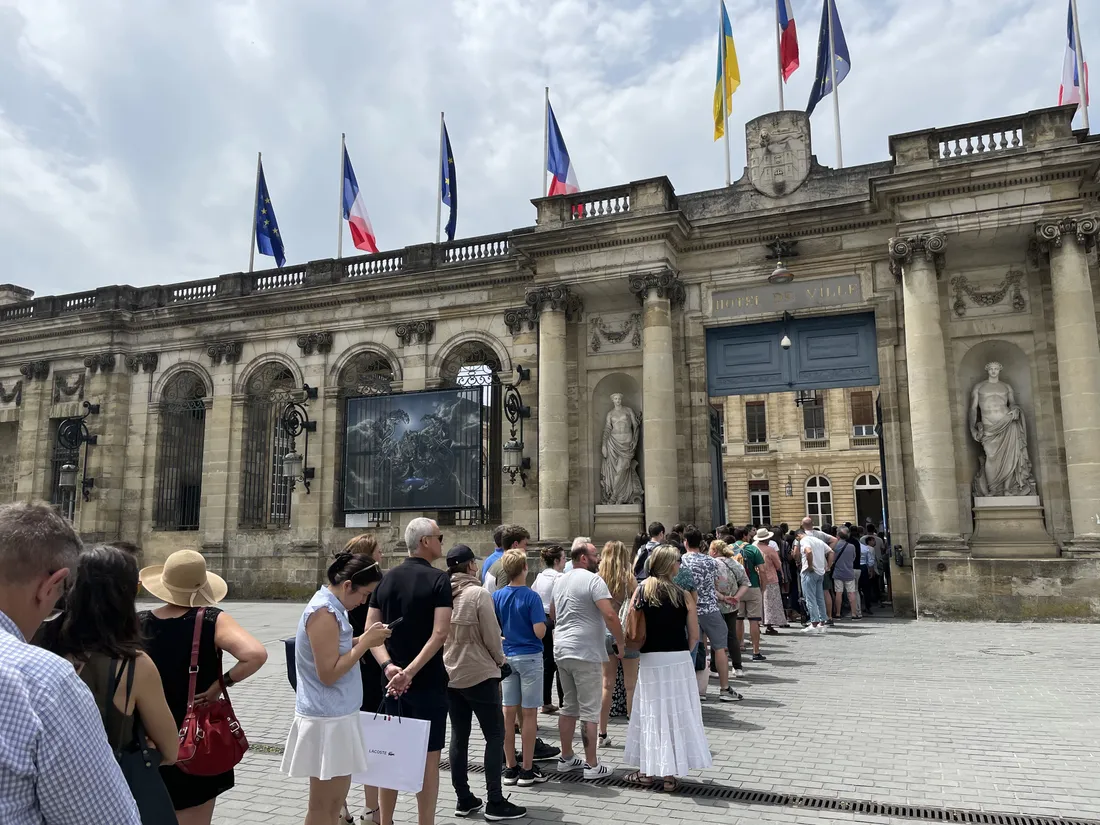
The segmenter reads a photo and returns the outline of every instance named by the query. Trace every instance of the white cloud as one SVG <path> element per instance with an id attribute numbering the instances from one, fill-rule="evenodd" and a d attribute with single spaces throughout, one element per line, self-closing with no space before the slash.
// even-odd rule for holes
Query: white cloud
<path id="1" fill-rule="evenodd" d="M 0 0 L 0 238 L 6 251 L 3 280 L 24 284 L 45 295 L 122 282 L 139 284 L 209 277 L 245 267 L 256 151 L 262 149 L 269 185 L 292 263 L 334 254 L 340 132 L 348 132 L 348 146 L 381 243 L 387 249 L 434 238 L 438 112 L 445 108 L 461 184 L 460 236 L 499 232 L 531 223 L 541 177 L 543 86 L 551 85 L 554 104 L 583 186 L 592 188 L 666 174 L 681 193 L 722 186 L 722 145 L 710 139 L 717 15 L 714 0 L 423 0 L 417 4 L 322 0 L 307 5 L 287 0 L 147 0 L 139 5 L 118 0 Z M 889 134 L 1014 113 L 1055 103 L 1063 49 L 1065 6 L 1049 0 L 1007 0 L 985 5 L 961 0 L 838 0 L 854 67 L 840 90 L 847 164 L 884 160 Z M 772 0 L 729 0 L 743 83 L 734 97 L 730 128 L 734 178 L 744 169 L 743 123 L 777 107 Z M 803 64 L 786 89 L 788 107 L 804 107 L 813 78 L 820 2 L 795 0 Z M 816 152 L 821 163 L 833 164 L 831 99 L 812 117 Z M 1100 14 L 1082 4 L 1083 43 L 1100 43 Z"/>

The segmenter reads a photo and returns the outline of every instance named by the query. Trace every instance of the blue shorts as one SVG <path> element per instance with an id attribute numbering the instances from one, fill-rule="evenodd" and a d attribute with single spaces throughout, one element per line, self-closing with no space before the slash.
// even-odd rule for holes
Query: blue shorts
<path id="1" fill-rule="evenodd" d="M 614 638 L 611 634 L 605 634 L 605 647 L 609 658 L 614 657 L 616 646 Z M 623 660 L 632 660 L 640 658 L 640 651 L 634 650 L 627 650 L 623 656 Z"/>
<path id="2" fill-rule="evenodd" d="M 511 675 L 502 681 L 502 689 L 503 707 L 521 707 L 525 709 L 539 708 L 542 704 L 543 694 L 544 666 L 543 653 L 510 656 L 506 659 L 513 671 Z"/>

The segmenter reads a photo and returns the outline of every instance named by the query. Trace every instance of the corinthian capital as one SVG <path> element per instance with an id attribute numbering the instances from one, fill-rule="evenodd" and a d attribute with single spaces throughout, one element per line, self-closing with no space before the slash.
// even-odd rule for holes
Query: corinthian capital
<path id="1" fill-rule="evenodd" d="M 682 306 L 686 298 L 686 292 L 684 284 L 677 273 L 669 270 L 663 272 L 631 275 L 629 279 L 629 289 L 638 299 L 640 303 L 644 303 L 650 292 L 655 291 L 658 297 L 667 298 L 673 307 Z"/>
<path id="2" fill-rule="evenodd" d="M 1050 247 L 1061 247 L 1063 236 L 1072 234 L 1081 248 L 1087 251 L 1093 247 L 1100 227 L 1100 223 L 1095 215 L 1086 215 L 1077 217 L 1068 217 L 1053 221 L 1040 222 L 1036 224 L 1036 236 L 1040 246 L 1049 251 Z"/>
<path id="3" fill-rule="evenodd" d="M 889 243 L 889 249 L 891 273 L 900 281 L 903 271 L 911 265 L 915 256 L 922 256 L 936 267 L 937 276 L 942 274 L 944 263 L 944 253 L 946 245 L 946 236 L 940 231 L 907 237 L 896 237 L 891 239 Z"/>
<path id="4" fill-rule="evenodd" d="M 568 319 L 583 310 L 583 303 L 580 296 L 570 290 L 567 286 L 561 285 L 533 287 L 527 290 L 525 302 L 530 311 L 530 319 L 536 321 L 545 310 L 564 311 Z"/>

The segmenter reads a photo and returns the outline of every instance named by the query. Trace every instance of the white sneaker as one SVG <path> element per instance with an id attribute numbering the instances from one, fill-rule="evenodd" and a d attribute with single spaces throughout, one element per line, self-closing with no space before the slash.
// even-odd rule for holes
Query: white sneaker
<path id="1" fill-rule="evenodd" d="M 584 763 L 583 776 L 584 780 L 590 780 L 599 779 L 608 776 L 612 773 L 612 769 L 605 763 L 600 763 L 593 767 Z"/>
<path id="2" fill-rule="evenodd" d="M 744 678 L 746 672 L 741 668 L 737 668 L 732 671 L 732 675 L 738 678 Z"/>
<path id="3" fill-rule="evenodd" d="M 584 766 L 585 764 L 582 759 L 575 755 L 567 759 L 558 756 L 557 763 L 557 769 L 560 771 L 570 771 L 578 769 Z"/>
<path id="4" fill-rule="evenodd" d="M 827 626 L 823 624 L 813 629 L 817 632 L 822 634 L 827 632 Z"/>
<path id="5" fill-rule="evenodd" d="M 815 626 L 811 624 L 803 628 L 802 628 L 800 632 L 805 633 L 809 633 L 817 631 L 819 629 Z"/>

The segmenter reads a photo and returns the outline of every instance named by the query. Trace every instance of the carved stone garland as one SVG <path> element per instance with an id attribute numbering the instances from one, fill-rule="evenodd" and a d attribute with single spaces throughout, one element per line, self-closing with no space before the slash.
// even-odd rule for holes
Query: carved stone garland
<path id="1" fill-rule="evenodd" d="M 641 314 L 636 312 L 631 314 L 619 330 L 611 330 L 605 324 L 603 318 L 598 316 L 591 318 L 590 325 L 592 333 L 590 346 L 595 353 L 601 349 L 601 337 L 611 343 L 616 344 L 621 342 L 632 333 L 631 344 L 635 350 L 641 346 Z"/>
<path id="2" fill-rule="evenodd" d="M 991 307 L 1000 304 L 1011 291 L 1011 307 L 1014 312 L 1025 312 L 1026 304 L 1020 286 L 1023 279 L 1023 273 L 1012 269 L 997 288 L 989 291 L 980 291 L 974 288 L 965 276 L 956 276 L 950 281 L 954 292 L 953 312 L 959 317 L 964 317 L 968 309 L 964 297 L 970 299 L 975 305 Z"/>
<path id="3" fill-rule="evenodd" d="M 5 390 L 3 384 L 0 382 L 0 403 L 8 404 L 14 402 L 16 407 L 21 406 L 23 382 L 22 380 L 17 380 L 12 388 L 10 392 Z"/>
<path id="4" fill-rule="evenodd" d="M 59 403 L 65 399 L 84 400 L 86 373 L 82 370 L 78 372 L 54 373 L 54 386 L 53 403 Z"/>

